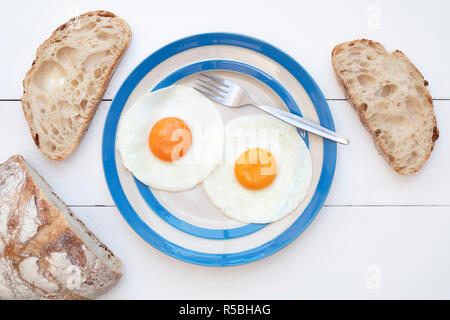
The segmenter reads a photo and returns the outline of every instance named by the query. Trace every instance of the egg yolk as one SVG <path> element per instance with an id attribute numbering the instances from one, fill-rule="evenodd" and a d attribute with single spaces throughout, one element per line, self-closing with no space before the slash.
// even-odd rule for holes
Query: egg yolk
<path id="1" fill-rule="evenodd" d="M 149 148 L 154 155 L 161 160 L 168 162 L 172 162 L 178 160 L 186 154 L 190 148 L 192 143 L 192 137 L 190 129 L 183 120 L 173 117 L 168 117 L 160 120 L 153 126 L 149 135 Z"/>
<path id="2" fill-rule="evenodd" d="M 236 161 L 234 169 L 235 176 L 239 183 L 244 187 L 251 190 L 259 190 L 268 187 L 274 180 L 277 174 L 277 164 L 275 159 L 270 152 L 261 148 L 253 148 L 255 149 L 250 149 L 241 154 Z"/>

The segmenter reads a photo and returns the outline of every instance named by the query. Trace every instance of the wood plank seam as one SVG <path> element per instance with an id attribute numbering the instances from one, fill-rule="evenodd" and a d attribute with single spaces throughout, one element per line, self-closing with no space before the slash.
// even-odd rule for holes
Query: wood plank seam
<path id="1" fill-rule="evenodd" d="M 11 99 L 0 99 L 0 102 L 19 102 L 22 100 L 20 99 L 15 98 Z M 343 98 L 326 98 L 327 101 L 347 101 L 347 99 Z M 450 101 L 450 98 L 434 98 L 431 100 L 436 101 Z M 113 98 L 107 99 L 106 98 L 101 100 L 103 102 L 112 102 Z"/>
<path id="2" fill-rule="evenodd" d="M 343 204 L 339 205 L 333 204 L 335 205 L 323 205 L 323 207 L 336 208 L 354 207 L 357 208 L 386 208 L 390 207 L 393 208 L 397 207 L 406 208 L 404 207 L 428 208 L 432 207 L 434 208 L 445 207 L 450 207 L 450 204 L 419 204 L 415 205 L 407 204 Z M 86 204 L 87 205 L 79 204 L 66 205 L 71 208 L 116 208 L 116 205 L 106 204 L 96 204 L 92 205 Z"/>

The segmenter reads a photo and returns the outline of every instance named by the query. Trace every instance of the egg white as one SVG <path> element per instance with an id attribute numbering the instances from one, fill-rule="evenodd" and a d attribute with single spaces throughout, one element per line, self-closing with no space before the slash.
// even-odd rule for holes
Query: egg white
<path id="1" fill-rule="evenodd" d="M 117 147 L 119 151 L 124 165 L 135 177 L 148 186 L 161 190 L 172 191 L 180 191 L 189 189 L 194 187 L 206 178 L 217 166 L 223 156 L 224 132 L 224 126 L 222 118 L 213 102 L 192 88 L 185 86 L 175 85 L 170 87 L 151 92 L 143 96 L 125 113 L 120 122 L 117 137 Z M 156 157 L 149 149 L 148 142 L 149 133 L 156 122 L 167 117 L 175 117 L 184 121 L 191 131 L 192 143 L 187 153 L 178 160 L 171 162 L 165 162 Z"/>
<path id="2" fill-rule="evenodd" d="M 312 165 L 309 150 L 295 128 L 271 116 L 263 115 L 252 115 L 236 118 L 225 125 L 225 148 L 223 161 L 203 182 L 204 189 L 210 200 L 228 217 L 246 223 L 268 223 L 281 219 L 293 211 L 304 200 L 310 187 L 312 176 Z M 235 160 L 245 151 L 257 147 L 266 149 L 274 156 L 277 163 L 278 173 L 273 183 L 264 189 L 252 190 L 243 187 L 237 180 L 234 173 Z"/>

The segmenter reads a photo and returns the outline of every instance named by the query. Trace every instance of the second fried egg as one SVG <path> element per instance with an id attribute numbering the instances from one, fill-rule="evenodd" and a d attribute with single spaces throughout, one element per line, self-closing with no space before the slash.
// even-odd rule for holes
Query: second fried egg
<path id="1" fill-rule="evenodd" d="M 225 125 L 225 147 L 223 161 L 203 182 L 203 187 L 211 201 L 227 216 L 236 220 L 247 223 L 267 223 L 281 219 L 296 209 L 306 196 L 310 186 L 312 177 L 312 164 L 309 150 L 295 128 L 279 120 L 267 115 L 253 115 L 236 118 Z"/>

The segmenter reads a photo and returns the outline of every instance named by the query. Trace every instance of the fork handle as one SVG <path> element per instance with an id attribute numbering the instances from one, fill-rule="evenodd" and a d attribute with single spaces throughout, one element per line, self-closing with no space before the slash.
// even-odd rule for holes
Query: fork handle
<path id="1" fill-rule="evenodd" d="M 323 127 L 316 123 L 312 121 L 282 110 L 264 105 L 253 103 L 251 104 L 265 112 L 268 113 L 285 122 L 296 127 L 320 136 L 329 140 L 335 141 L 335 142 L 346 145 L 350 143 L 348 139 L 338 135 L 335 132 Z"/>

